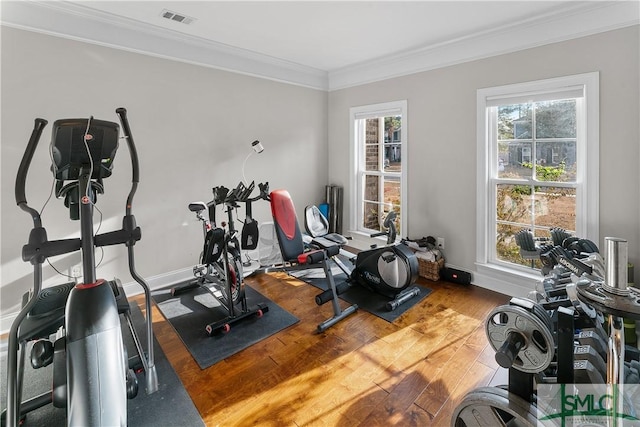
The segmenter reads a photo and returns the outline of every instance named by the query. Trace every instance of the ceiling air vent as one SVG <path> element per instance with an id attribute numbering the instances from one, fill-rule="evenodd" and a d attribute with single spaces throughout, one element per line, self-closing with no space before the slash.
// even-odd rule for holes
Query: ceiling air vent
<path id="1" fill-rule="evenodd" d="M 189 17 L 183 14 L 182 14 L 165 9 L 163 9 L 161 13 L 162 17 L 167 19 L 185 24 L 190 24 L 195 21 L 195 18 Z"/>

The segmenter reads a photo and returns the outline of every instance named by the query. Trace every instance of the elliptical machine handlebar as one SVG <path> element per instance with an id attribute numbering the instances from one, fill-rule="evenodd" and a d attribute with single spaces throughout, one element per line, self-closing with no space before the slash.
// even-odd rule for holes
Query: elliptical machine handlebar
<path id="1" fill-rule="evenodd" d="M 42 227 L 42 222 L 40 214 L 37 210 L 29 206 L 27 201 L 25 192 L 26 184 L 26 179 L 31 162 L 43 131 L 48 123 L 46 119 L 39 118 L 35 119 L 34 127 L 17 172 L 15 188 L 15 197 L 17 205 L 24 211 L 30 215 L 33 221 L 33 231 L 29 243 L 23 246 L 22 255 L 23 260 L 28 262 L 42 264 L 47 257 L 59 255 L 74 252 L 80 249 L 80 239 L 76 238 L 50 241 L 46 238 L 46 233 Z"/>
<path id="2" fill-rule="evenodd" d="M 134 196 L 137 189 L 137 185 L 139 182 L 139 162 L 136 148 L 127 117 L 127 112 L 125 108 L 120 107 L 115 110 L 120 120 L 130 155 L 132 164 L 132 186 L 127 198 L 126 207 L 126 211 L 127 217 L 131 212 L 131 208 Z"/>
<path id="3" fill-rule="evenodd" d="M 383 227 L 387 228 L 387 231 L 383 231 L 371 234 L 370 237 L 375 238 L 373 237 L 387 236 L 387 245 L 393 244 L 395 242 L 397 234 L 395 223 L 395 220 L 398 214 L 394 211 L 390 211 L 387 215 L 383 223 Z"/>
<path id="4" fill-rule="evenodd" d="M 47 120 L 36 117 L 33 130 L 26 148 L 17 173 L 15 188 L 15 197 L 17 205 L 23 210 L 30 214 L 34 223 L 34 227 L 41 227 L 41 221 L 40 214 L 34 209 L 29 206 L 26 199 L 25 190 L 27 173 L 42 133 L 48 122 Z"/>

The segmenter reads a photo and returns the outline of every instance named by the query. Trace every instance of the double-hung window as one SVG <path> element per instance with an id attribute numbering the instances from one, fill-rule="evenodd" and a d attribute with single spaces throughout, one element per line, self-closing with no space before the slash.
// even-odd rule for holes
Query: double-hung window
<path id="1" fill-rule="evenodd" d="M 381 230 L 384 219 L 392 210 L 397 214 L 395 222 L 398 235 L 406 234 L 406 181 L 407 137 L 406 100 L 351 108 L 350 110 L 351 124 L 351 172 L 350 229 L 358 233 L 369 234 Z"/>
<path id="2" fill-rule="evenodd" d="M 478 270 L 490 275 L 497 272 L 518 274 L 531 273 L 531 261 L 522 258 L 514 236 L 519 230 L 530 229 L 536 238 L 549 238 L 551 227 L 559 227 L 574 235 L 598 242 L 598 119 L 598 72 L 578 75 L 478 90 L 477 99 L 478 106 L 477 243 L 477 258 Z"/>

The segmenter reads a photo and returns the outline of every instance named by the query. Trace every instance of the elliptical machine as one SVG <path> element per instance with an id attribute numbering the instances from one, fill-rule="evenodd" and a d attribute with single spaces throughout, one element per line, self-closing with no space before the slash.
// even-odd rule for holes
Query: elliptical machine
<path id="1" fill-rule="evenodd" d="M 338 294 L 344 292 L 354 283 L 392 299 L 386 304 L 387 311 L 392 311 L 415 296 L 419 295 L 420 291 L 419 287 L 411 287 L 416 281 L 418 277 L 418 263 L 415 254 L 406 245 L 395 243 L 397 235 L 395 224 L 396 212 L 392 211 L 387 214 L 382 226 L 388 230 L 372 234 L 371 237 L 387 236 L 386 247 L 375 247 L 359 252 L 355 257 L 349 256 L 355 267 L 350 271 L 343 263 L 336 260 L 337 264 L 349 278 L 348 283 L 338 286 L 337 290 Z M 315 239 L 323 238 L 341 246 L 347 244 L 347 238 L 338 234 L 328 232 L 328 222 L 316 206 L 308 206 L 305 211 L 305 224 L 308 234 Z"/>
<path id="2" fill-rule="evenodd" d="M 52 169 L 56 183 L 56 195 L 64 198 L 72 220 L 80 220 L 81 238 L 49 240 L 39 212 L 27 205 L 25 190 L 27 172 L 47 120 L 37 119 L 17 173 L 15 192 L 17 205 L 31 216 L 34 225 L 27 244 L 22 247 L 22 259 L 34 266 L 34 288 L 23 297 L 23 307 L 12 324 L 8 340 L 6 425 L 15 427 L 26 413 L 50 403 L 57 407 L 66 407 L 68 425 L 127 425 L 127 398 L 134 398 L 138 389 L 135 373 L 130 369 L 121 330 L 120 313 L 126 319 L 146 376 L 146 387 L 148 395 L 159 389 L 153 354 L 153 336 L 149 287 L 135 270 L 133 246 L 141 237 L 141 229 L 137 226 L 131 208 L 139 179 L 139 171 L 137 154 L 124 107 L 116 109 L 132 160 L 132 185 L 128 196 L 122 230 L 93 235 L 93 209 L 98 194 L 104 192 L 103 179 L 110 176 L 119 137 L 119 126 L 115 123 L 91 118 L 58 120 L 54 124 L 51 146 Z M 129 314 L 129 306 L 119 280 L 107 281 L 96 278 L 95 247 L 125 244 L 128 250 L 129 269 L 132 277 L 144 288 L 146 308 L 147 348 L 146 357 Z M 82 255 L 83 283 L 69 283 L 42 289 L 42 265 L 48 257 L 79 251 Z M 26 344 L 35 340 L 31 354 L 32 367 L 37 368 L 53 364 L 53 390 L 21 403 Z M 56 332 L 55 344 L 48 340 Z"/>

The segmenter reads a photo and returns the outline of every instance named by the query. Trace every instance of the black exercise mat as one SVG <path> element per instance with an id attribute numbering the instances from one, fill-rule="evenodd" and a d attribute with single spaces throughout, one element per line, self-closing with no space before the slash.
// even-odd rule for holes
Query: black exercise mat
<path id="1" fill-rule="evenodd" d="M 210 337 L 206 334 L 205 325 L 224 318 L 227 312 L 211 294 L 202 288 L 197 288 L 173 298 L 168 288 L 152 292 L 152 296 L 160 310 L 176 331 L 200 367 L 204 369 L 298 322 L 298 319 L 249 286 L 245 286 L 247 300 L 249 307 L 262 303 L 268 305 L 268 310 L 260 319 L 256 316 L 249 316 L 231 325 L 231 331 L 226 334 L 220 334 Z"/>
<path id="2" fill-rule="evenodd" d="M 351 304 L 357 304 L 359 308 L 368 312 L 389 322 L 393 322 L 400 316 L 430 294 L 432 290 L 421 285 L 415 284 L 411 287 L 416 287 L 420 289 L 420 294 L 412 298 L 392 311 L 387 310 L 386 305 L 390 300 L 389 298 L 369 290 L 356 284 L 351 286 L 348 290 L 340 294 L 339 298 Z M 322 290 L 327 290 L 329 286 L 323 269 L 314 269 L 294 271 L 293 276 Z M 332 270 L 336 287 L 347 281 L 347 275 L 341 270 L 335 267 Z"/>
<path id="3" fill-rule="evenodd" d="M 154 355 L 159 385 L 159 390 L 155 393 L 147 395 L 145 391 L 145 381 L 144 374 L 138 374 L 139 388 L 138 395 L 133 399 L 128 401 L 128 426 L 176 426 L 180 425 L 201 426 L 205 425 L 186 390 L 155 339 L 154 340 Z M 25 364 L 25 375 L 23 400 L 50 390 L 51 385 L 52 365 L 36 370 L 32 369 L 28 362 L 28 352 Z M 65 408 L 56 408 L 50 404 L 28 414 L 24 426 L 66 426 Z M 131 304 L 133 321 L 144 347 L 146 347 L 146 329 L 142 315 L 136 304 Z M 6 372 L 7 354 L 5 349 L 0 357 L 1 377 L 0 392 L 2 409 L 6 408 Z M 123 333 L 125 337 L 129 336 L 128 327 L 124 326 Z M 129 356 L 135 355 L 135 348 L 128 348 Z"/>

